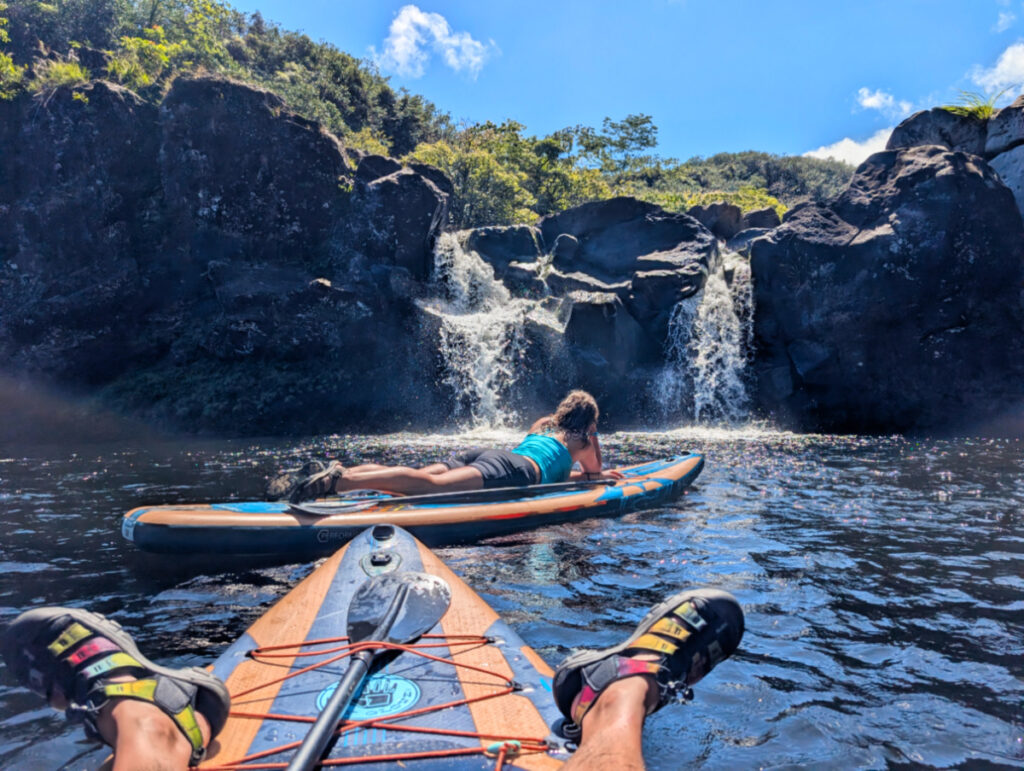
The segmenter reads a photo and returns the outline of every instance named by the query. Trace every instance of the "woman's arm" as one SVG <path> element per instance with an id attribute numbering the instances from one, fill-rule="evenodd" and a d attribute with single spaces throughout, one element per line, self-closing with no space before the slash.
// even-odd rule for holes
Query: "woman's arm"
<path id="1" fill-rule="evenodd" d="M 528 432 L 531 434 L 541 433 L 550 428 L 553 415 L 548 415 L 539 419 L 532 424 Z"/>
<path id="2" fill-rule="evenodd" d="M 619 479 L 623 476 L 619 471 L 603 469 L 603 465 L 600 445 L 596 430 L 587 435 L 589 440 L 587 444 L 572 454 L 573 460 L 580 463 L 582 471 L 574 471 L 570 473 L 570 479 Z"/>

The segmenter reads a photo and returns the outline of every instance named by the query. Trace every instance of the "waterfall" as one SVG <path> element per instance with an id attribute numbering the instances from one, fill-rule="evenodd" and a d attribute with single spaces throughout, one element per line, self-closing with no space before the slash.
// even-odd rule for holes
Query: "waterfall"
<path id="1" fill-rule="evenodd" d="M 435 246 L 435 297 L 423 303 L 423 307 L 439 316 L 441 321 L 439 347 L 444 363 L 443 382 L 456 393 L 456 417 L 466 419 L 473 428 L 510 426 L 517 421 L 517 416 L 507 405 L 507 397 L 520 374 L 518 364 L 526 349 L 525 321 L 538 303 L 534 301 L 513 298 L 503 284 L 495 279 L 493 268 L 473 252 L 464 250 L 456 234 L 443 233 Z"/>
<path id="2" fill-rule="evenodd" d="M 681 412 L 692 417 L 695 422 L 735 422 L 747 418 L 750 399 L 747 389 L 747 366 L 752 348 L 752 326 L 753 304 L 749 264 L 738 257 L 729 264 L 733 269 L 731 288 L 721 269 L 709 274 L 702 290 L 693 296 L 679 302 L 672 311 L 666 345 L 666 365 L 654 383 L 654 394 L 666 417 L 676 416 Z"/>

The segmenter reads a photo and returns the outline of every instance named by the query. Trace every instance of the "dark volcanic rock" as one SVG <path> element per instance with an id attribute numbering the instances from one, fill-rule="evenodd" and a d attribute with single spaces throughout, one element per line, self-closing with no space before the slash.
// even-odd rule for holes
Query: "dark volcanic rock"
<path id="1" fill-rule="evenodd" d="M 565 338 L 571 344 L 583 347 L 600 357 L 604 371 L 612 378 L 627 378 L 638 364 L 651 363 L 659 358 L 660 346 L 654 345 L 643 329 L 626 309 L 617 295 L 609 293 L 574 292 L 570 295 L 571 309 L 565 331 Z"/>
<path id="2" fill-rule="evenodd" d="M 820 431 L 890 432 L 950 429 L 991 417 L 1020 399 L 1023 371 L 1021 288 L 1024 275 L 1024 228 L 1010 192 L 981 158 L 932 146 L 876 153 L 858 169 L 847 192 L 830 205 L 804 207 L 768 236 L 754 241 L 751 264 L 755 289 L 758 392 L 762 406 L 795 428 Z"/>
<path id="3" fill-rule="evenodd" d="M 1024 144 L 1024 95 L 1017 98 L 1012 104 L 996 112 L 987 122 L 984 152 L 986 157 L 990 158 Z"/>
<path id="4" fill-rule="evenodd" d="M 696 220 L 686 214 L 666 212 L 657 206 L 631 198 L 617 198 L 583 205 L 541 221 L 540 226 L 546 243 L 557 245 L 552 254 L 553 271 L 546 281 L 556 295 L 572 291 L 617 291 L 625 307 L 657 345 L 664 344 L 670 315 L 675 304 L 700 290 L 706 277 L 719 257 L 716 238 Z"/>
<path id="5" fill-rule="evenodd" d="M 892 132 L 886 146 L 887 150 L 928 145 L 937 145 L 950 149 L 977 155 L 984 154 L 986 135 L 986 122 L 974 117 L 958 115 L 942 108 L 932 108 L 912 115 L 899 124 Z"/>
<path id="6" fill-rule="evenodd" d="M 346 155 L 337 139 L 314 124 L 285 112 L 282 100 L 272 93 L 215 78 L 177 79 L 161 106 L 163 140 L 160 152 L 160 169 L 175 248 L 185 250 L 197 245 L 205 258 L 232 257 L 233 247 L 243 244 L 248 258 L 289 259 L 306 258 L 323 248 L 337 221 L 348 212 L 351 182 Z"/>
<path id="7" fill-rule="evenodd" d="M 554 261 L 561 265 L 567 265 L 571 264 L 579 249 L 579 240 L 574 236 L 567 233 L 562 233 L 557 236 L 551 249 L 551 256 Z"/>
<path id="8" fill-rule="evenodd" d="M 770 229 L 776 227 L 781 224 L 781 220 L 775 208 L 771 207 L 765 207 L 765 208 L 748 212 L 743 215 L 741 223 L 741 230 L 729 238 L 733 238 L 744 230 L 756 228 L 763 229 Z"/>
<path id="9" fill-rule="evenodd" d="M 721 202 L 717 202 L 704 206 L 695 206 L 688 210 L 688 214 L 696 219 L 713 233 L 718 239 L 727 240 L 733 237 L 744 227 L 742 211 L 737 205 Z"/>
<path id="10" fill-rule="evenodd" d="M 528 225 L 500 226 L 479 228 L 469 231 L 465 247 L 480 254 L 485 260 L 499 269 L 503 269 L 511 262 L 535 262 L 540 255 L 539 234 L 538 229 Z"/>
<path id="11" fill-rule="evenodd" d="M 161 191 L 156 155 L 160 144 L 156 109 L 122 88 L 102 82 L 76 89 L 58 88 L 44 105 L 28 97 L 0 103 L 0 284 L 0 356 L 8 369 L 21 377 L 43 375 L 62 381 L 92 384 L 117 375 L 136 357 L 150 355 L 151 342 L 130 334 L 130 328 L 151 306 L 152 298 L 142 288 L 142 279 L 161 235 L 157 221 Z"/>
<path id="12" fill-rule="evenodd" d="M 366 183 L 370 182 L 398 171 L 402 168 L 402 164 L 398 161 L 394 159 L 377 155 L 365 155 L 359 161 L 356 170 L 356 179 Z"/>
<path id="13" fill-rule="evenodd" d="M 225 80 L 178 78 L 158 110 L 124 89 L 100 82 L 74 89 L 60 88 L 43 101 L 25 96 L 0 104 L 0 229 L 9 236 L 0 240 L 0 355 L 7 364 L 0 375 L 99 396 L 108 405 L 174 429 L 238 434 L 328 431 L 344 428 L 429 426 L 444 410 L 445 398 L 435 384 L 436 331 L 412 303 L 430 269 L 432 242 L 444 218 L 450 184 L 441 172 L 418 173 L 386 159 L 363 159 L 364 170 L 392 171 L 367 183 L 353 177 L 349 153 L 321 127 L 290 114 L 273 94 Z"/>
<path id="14" fill-rule="evenodd" d="M 370 257 L 382 264 L 390 264 L 407 269 L 417 280 L 425 280 L 429 277 L 433 260 L 432 252 L 434 243 L 447 214 L 448 198 L 433 182 L 408 168 L 371 182 L 364 196 L 359 198 L 361 215 L 370 217 L 375 226 L 366 232 L 365 241 L 360 245 Z"/>
<path id="15" fill-rule="evenodd" d="M 741 254 L 745 256 L 749 256 L 749 251 L 754 240 L 768 234 L 772 230 L 765 228 L 750 228 L 739 232 L 733 238 L 726 242 L 726 249 Z"/>
<path id="16" fill-rule="evenodd" d="M 541 219 L 540 227 L 546 244 L 554 244 L 559 235 L 568 234 L 579 242 L 572 256 L 554 257 L 552 265 L 563 272 L 583 271 L 607 283 L 613 283 L 638 269 L 656 267 L 642 264 L 641 258 L 655 253 L 663 267 L 675 267 L 696 255 L 701 255 L 706 259 L 716 248 L 710 235 L 697 221 L 687 215 L 666 212 L 657 206 L 631 198 L 618 198 L 585 204 L 565 212 Z"/>

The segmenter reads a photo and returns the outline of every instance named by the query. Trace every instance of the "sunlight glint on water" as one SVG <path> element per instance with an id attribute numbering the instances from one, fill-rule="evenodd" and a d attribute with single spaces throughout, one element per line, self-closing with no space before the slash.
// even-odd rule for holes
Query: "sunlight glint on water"
<path id="1" fill-rule="evenodd" d="M 660 508 L 526 529 L 516 535 L 438 549 L 438 553 L 552 666 L 573 650 L 614 645 L 626 638 L 650 605 L 687 586 L 713 586 L 733 592 L 744 606 L 747 630 L 739 653 L 694 687 L 696 699 L 686 707 L 668 707 L 647 720 L 643 748 L 649 771 L 767 768 L 1024 768 L 1024 456 L 1020 442 L 964 438 L 947 440 L 795 435 L 747 423 L 741 427 L 690 426 L 669 432 L 607 433 L 601 437 L 606 461 L 614 467 L 693 450 L 706 454 L 707 467 L 685 496 Z M 185 445 L 61 444 L 48 448 L 18 447 L 0 465 L 0 625 L 22 609 L 45 603 L 90 607 L 116 619 L 135 636 L 143 652 L 166 666 L 208 665 L 272 603 L 312 570 L 315 564 L 233 563 L 227 555 L 193 562 L 142 554 L 119 535 L 121 513 L 143 504 L 258 499 L 267 475 L 300 459 L 335 457 L 346 465 L 368 462 L 415 464 L 447 457 L 479 443 L 509 446 L 519 434 L 480 428 L 468 434 L 354 435 L 300 439 L 189 442 Z M 67 724 L 29 692 L 0 679 L 0 768 L 96 768 L 109 751 L 81 743 L 81 728 Z"/>

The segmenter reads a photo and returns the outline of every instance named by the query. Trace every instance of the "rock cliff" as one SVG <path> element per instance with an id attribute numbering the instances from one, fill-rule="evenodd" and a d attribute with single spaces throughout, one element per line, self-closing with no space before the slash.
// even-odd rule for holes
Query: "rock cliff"
<path id="1" fill-rule="evenodd" d="M 804 207 L 766 237 L 753 241 L 751 263 L 755 289 L 758 398 L 763 408 L 791 426 L 806 430 L 856 432 L 951 430 L 995 416 L 1021 399 L 1024 256 L 1024 230 L 1012 195 L 983 158 L 934 145 L 877 152 L 859 167 L 847 191 L 829 205 Z"/>
<path id="2" fill-rule="evenodd" d="M 0 352 L 10 376 L 99 396 L 105 404 L 169 427 L 224 433 L 288 433 L 333 430 L 343 426 L 390 427 L 428 424 L 440 407 L 432 349 L 420 340 L 426 331 L 407 290 L 409 282 L 429 274 L 433 243 L 447 209 L 446 180 L 408 168 L 381 167 L 346 151 L 332 135 L 286 111 L 279 97 L 229 80 L 178 79 L 159 107 L 145 103 L 129 91 L 103 82 L 0 104 L 0 297 Z"/>

